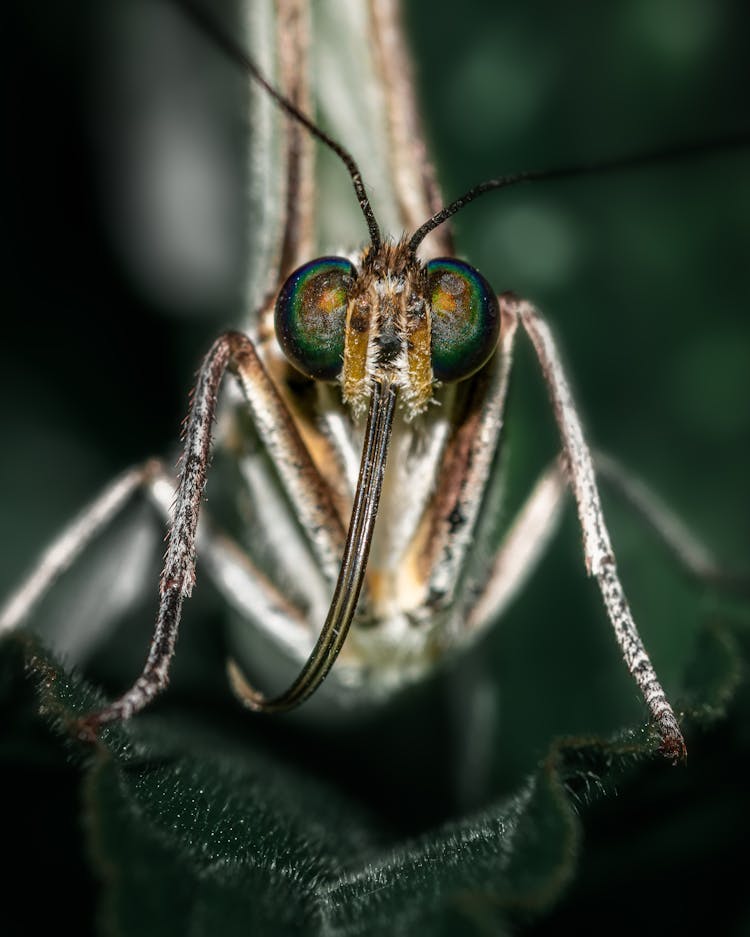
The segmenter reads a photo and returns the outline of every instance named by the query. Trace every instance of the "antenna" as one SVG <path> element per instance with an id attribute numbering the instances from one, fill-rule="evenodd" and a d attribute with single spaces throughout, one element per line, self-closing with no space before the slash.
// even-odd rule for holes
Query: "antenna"
<path id="1" fill-rule="evenodd" d="M 192 0 L 177 0 L 177 5 L 237 63 L 250 74 L 255 81 L 262 86 L 275 102 L 287 115 L 300 123 L 321 142 L 334 152 L 344 164 L 351 178 L 357 199 L 367 224 L 371 243 L 374 250 L 379 249 L 382 243 L 380 230 L 364 186 L 361 173 L 355 160 L 347 150 L 322 130 L 290 100 L 271 84 L 260 71 L 241 46 L 219 28 L 216 22 Z"/>
<path id="2" fill-rule="evenodd" d="M 556 180 L 584 175 L 595 175 L 669 161 L 693 158 L 729 149 L 750 145 L 750 135 L 746 131 L 739 133 L 705 142 L 676 145 L 617 158 L 549 170 L 535 170 L 518 172 L 480 183 L 439 211 L 418 228 L 409 241 L 408 247 L 413 254 L 428 234 L 468 204 L 487 192 L 531 182 Z"/>

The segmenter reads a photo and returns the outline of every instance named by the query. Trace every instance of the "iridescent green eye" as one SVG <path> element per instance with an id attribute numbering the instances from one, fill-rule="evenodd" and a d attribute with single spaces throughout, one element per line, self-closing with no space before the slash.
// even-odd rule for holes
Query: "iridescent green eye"
<path id="1" fill-rule="evenodd" d="M 433 377 L 442 382 L 456 382 L 468 377 L 484 365 L 496 348 L 499 334 L 499 307 L 494 293 L 484 277 L 469 265 L 451 258 L 439 258 L 428 262 L 426 266 L 428 278 L 428 296 L 431 305 L 432 355 Z"/>
<path id="2" fill-rule="evenodd" d="M 325 381 L 335 381 L 342 370 L 346 311 L 349 293 L 356 274 L 355 269 L 348 259 L 337 257 L 324 257 L 309 262 L 292 273 L 283 286 L 276 302 L 275 327 L 278 342 L 291 364 L 310 378 Z"/>

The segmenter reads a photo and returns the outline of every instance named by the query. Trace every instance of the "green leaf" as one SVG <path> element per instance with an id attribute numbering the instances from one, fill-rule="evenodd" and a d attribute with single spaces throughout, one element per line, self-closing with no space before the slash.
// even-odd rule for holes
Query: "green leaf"
<path id="1" fill-rule="evenodd" d="M 2 643 L 1 692 L 6 716 L 0 758 L 48 772 L 52 763 L 66 761 L 81 779 L 85 854 L 101 889 L 98 911 L 100 933 L 123 935 L 217 934 L 338 935 L 502 933 L 513 923 L 549 910 L 574 878 L 581 848 L 581 814 L 650 767 L 658 741 L 649 730 L 633 727 L 610 739 L 567 737 L 551 741 L 546 754 L 507 795 L 490 799 L 482 808 L 428 822 L 418 832 L 347 790 L 347 770 L 317 771 L 291 751 L 301 730 L 282 728 L 280 745 L 231 710 L 206 711 L 182 704 L 106 728 L 94 747 L 74 738 L 75 719 L 101 702 L 99 694 L 79 675 L 67 671 L 33 639 L 19 634 Z M 737 681 L 739 653 L 729 630 L 713 625 L 701 632 L 698 657 L 689 674 L 697 719 L 718 716 Z M 359 727 L 361 746 L 380 746 L 374 757 L 388 758 L 388 746 L 378 742 L 377 725 Z M 324 764 L 331 739 L 313 732 L 312 750 Z M 28 803 L 24 815 L 33 817 L 36 805 Z M 401 796 L 412 797 L 406 779 Z M 57 833 L 52 826 L 45 831 L 48 841 Z M 348 753 L 346 733 L 338 741 Z M 676 770 L 659 763 L 660 772 Z"/>

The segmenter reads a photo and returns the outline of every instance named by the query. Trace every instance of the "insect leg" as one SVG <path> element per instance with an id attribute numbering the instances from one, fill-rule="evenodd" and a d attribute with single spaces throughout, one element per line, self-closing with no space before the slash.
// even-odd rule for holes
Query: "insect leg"
<path id="1" fill-rule="evenodd" d="M 184 598 L 190 595 L 194 583 L 197 524 L 210 458 L 211 435 L 220 384 L 227 368 L 233 372 L 241 387 L 261 438 L 268 449 L 304 527 L 311 532 L 312 546 L 324 568 L 338 569 L 338 557 L 344 538 L 343 528 L 331 500 L 328 488 L 316 469 L 250 339 L 242 333 L 228 332 L 217 339 L 205 359 L 199 375 L 185 432 L 183 460 L 171 532 L 160 587 L 160 603 L 150 649 L 142 674 L 128 691 L 104 709 L 87 717 L 82 727 L 89 735 L 102 723 L 129 717 L 141 709 L 166 686 Z"/>
<path id="2" fill-rule="evenodd" d="M 684 757 L 686 752 L 684 741 L 674 712 L 659 681 L 636 627 L 617 573 L 614 555 L 602 510 L 590 451 L 584 439 L 581 425 L 551 332 L 535 308 L 512 294 L 500 296 L 503 313 L 518 316 L 535 349 L 549 391 L 562 441 L 571 486 L 576 500 L 583 537 L 584 556 L 588 573 L 596 578 L 613 628 L 627 666 L 639 686 L 662 738 L 662 751 L 673 759 Z"/>
<path id="3" fill-rule="evenodd" d="M 655 533 L 682 568 L 694 579 L 721 587 L 747 590 L 748 578 L 724 569 L 710 551 L 661 498 L 641 479 L 635 476 L 614 458 L 601 452 L 594 452 L 594 462 L 598 477 L 622 498 Z"/>
<path id="4" fill-rule="evenodd" d="M 309 654 L 313 641 L 312 625 L 303 612 L 289 597 L 281 592 L 255 565 L 242 546 L 216 526 L 204 509 L 196 536 L 196 547 L 203 569 L 230 606 L 260 631 L 272 634 L 275 643 L 286 647 L 293 657 L 303 658 Z M 150 499 L 166 522 L 171 523 L 175 493 L 174 482 L 170 479 L 164 478 L 151 486 L 149 493 Z"/>
<path id="5" fill-rule="evenodd" d="M 557 526 L 563 494 L 567 484 L 564 472 L 559 465 L 553 464 L 543 473 L 506 534 L 493 561 L 491 572 L 479 596 L 474 601 L 466 618 L 464 635 L 469 639 L 498 619 L 523 586 L 541 556 Z M 747 581 L 724 570 L 717 562 L 708 549 L 660 499 L 647 485 L 609 456 L 596 452 L 593 456 L 596 473 L 603 483 L 612 487 L 656 533 L 676 560 L 692 578 L 721 586 L 747 586 Z"/>
<path id="6" fill-rule="evenodd" d="M 8 599 L 0 610 L 0 634 L 14 629 L 27 618 L 59 577 L 71 566 L 86 547 L 99 534 L 117 517 L 134 494 L 140 490 L 147 489 L 166 476 L 164 468 L 158 460 L 153 459 L 140 466 L 132 467 L 113 480 L 61 533 L 46 549 L 38 561 L 33 571 Z"/>
<path id="7" fill-rule="evenodd" d="M 492 362 L 469 383 L 466 392 L 468 396 L 446 446 L 439 471 L 441 482 L 422 519 L 414 544 L 410 550 L 414 558 L 404 562 L 405 569 L 414 569 L 421 585 L 424 613 L 430 615 L 453 604 L 467 554 L 473 543 L 476 523 L 486 482 L 491 469 L 502 428 L 512 363 L 512 357 L 517 321 L 515 316 L 505 316 L 502 323 L 500 345 Z"/>
<path id="8" fill-rule="evenodd" d="M 490 573 L 478 597 L 467 612 L 460 636 L 461 641 L 470 640 L 498 619 L 525 583 L 539 561 L 557 527 L 561 514 L 562 500 L 568 483 L 563 468 L 556 460 L 540 477 L 512 523 L 494 557 Z"/>

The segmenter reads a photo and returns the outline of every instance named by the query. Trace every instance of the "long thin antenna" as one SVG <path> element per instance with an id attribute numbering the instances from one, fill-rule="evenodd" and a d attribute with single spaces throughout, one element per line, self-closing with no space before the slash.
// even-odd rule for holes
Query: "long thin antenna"
<path id="1" fill-rule="evenodd" d="M 750 134 L 744 132 L 706 142 L 677 145 L 619 158 L 549 170 L 535 170 L 518 172 L 480 183 L 442 209 L 425 222 L 412 236 L 408 245 L 413 254 L 419 245 L 429 233 L 468 204 L 487 192 L 535 181 L 547 181 L 585 175 L 599 174 L 672 160 L 692 158 L 732 148 L 750 145 Z"/>
<path id="2" fill-rule="evenodd" d="M 300 123 L 341 159 L 350 175 L 357 199 L 366 221 L 373 249 L 377 250 L 382 244 L 380 230 L 364 186 L 362 175 L 356 162 L 349 152 L 320 128 L 267 80 L 241 46 L 221 30 L 217 23 L 203 10 L 191 0 L 177 0 L 177 5 L 181 7 L 194 21 L 208 35 L 236 62 L 241 66 L 259 83 L 286 114 Z"/>

